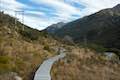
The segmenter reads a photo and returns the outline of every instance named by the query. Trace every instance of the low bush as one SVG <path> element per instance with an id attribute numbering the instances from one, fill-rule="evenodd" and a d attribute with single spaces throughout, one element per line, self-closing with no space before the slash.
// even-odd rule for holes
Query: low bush
<path id="1" fill-rule="evenodd" d="M 7 72 L 9 72 L 11 69 L 11 65 L 9 63 L 11 60 L 11 58 L 7 56 L 0 56 L 0 74 Z"/>
<path id="2" fill-rule="evenodd" d="M 49 46 L 47 45 L 45 45 L 44 48 L 44 50 L 51 51 Z"/>
<path id="3" fill-rule="evenodd" d="M 38 40 L 39 38 L 39 34 L 36 32 L 28 30 L 24 31 L 21 30 L 20 33 L 22 36 L 27 38 L 31 40 Z"/>
<path id="4" fill-rule="evenodd" d="M 10 65 L 8 64 L 4 64 L 0 63 L 0 74 L 6 73 L 10 71 L 11 69 Z"/>
<path id="5" fill-rule="evenodd" d="M 104 47 L 100 45 L 94 44 L 88 44 L 87 47 L 96 51 L 97 52 L 103 52 L 107 51 L 107 48 Z"/>
<path id="6" fill-rule="evenodd" d="M 0 63 L 5 64 L 9 63 L 10 59 L 10 57 L 6 56 L 0 56 Z"/>

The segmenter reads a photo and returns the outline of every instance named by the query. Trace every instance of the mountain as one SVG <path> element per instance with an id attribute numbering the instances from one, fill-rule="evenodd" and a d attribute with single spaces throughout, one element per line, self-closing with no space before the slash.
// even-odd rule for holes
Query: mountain
<path id="1" fill-rule="evenodd" d="M 56 31 L 55 35 L 58 39 L 59 38 L 65 39 L 66 36 L 74 40 L 77 44 L 80 43 L 81 48 L 69 48 L 71 49 L 67 52 L 67 56 L 64 59 L 60 60 L 55 64 L 54 64 L 52 69 L 51 72 L 52 80 L 94 80 L 120 80 L 119 74 L 120 72 L 120 55 L 119 53 L 119 58 L 114 56 L 117 56 L 112 52 L 109 51 L 112 50 L 113 50 L 113 48 L 118 48 L 113 51 L 120 49 L 120 5 L 117 5 L 116 7 L 109 9 L 102 10 L 96 13 L 77 20 L 69 23 L 63 26 L 60 30 Z M 95 52 L 88 49 L 89 47 L 95 48 L 99 50 L 102 49 L 103 46 L 107 48 L 106 52 L 102 52 L 100 55 L 101 52 Z M 85 46 L 81 46 L 84 41 Z M 112 57 L 109 56 L 111 56 L 111 52 L 112 53 Z M 107 58 L 106 55 L 106 54 L 108 54 Z M 108 48 L 112 48 L 112 49 L 108 49 Z M 84 47 L 88 46 L 87 47 L 87 48 Z M 118 63 L 117 61 L 118 59 Z"/>
<path id="2" fill-rule="evenodd" d="M 48 33 L 53 34 L 58 30 L 62 28 L 65 24 L 66 23 L 60 22 L 56 24 L 54 24 L 52 25 L 47 27 L 46 30 Z"/>
<path id="3" fill-rule="evenodd" d="M 102 45 L 105 47 L 110 48 L 115 48 L 120 49 L 120 4 L 118 4 L 118 5 L 112 8 L 105 9 L 91 15 L 87 16 L 84 17 L 69 23 L 68 23 L 61 28 L 62 29 L 57 30 L 55 34 L 56 36 L 57 37 L 64 38 L 66 35 L 72 37 L 73 41 L 77 43 L 81 43 L 86 40 L 86 42 L 91 44 L 92 43 Z"/>

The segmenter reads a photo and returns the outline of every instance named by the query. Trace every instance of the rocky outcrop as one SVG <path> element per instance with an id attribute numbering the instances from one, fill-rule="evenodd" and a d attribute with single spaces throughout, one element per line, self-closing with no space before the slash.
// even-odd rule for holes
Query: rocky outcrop
<path id="1" fill-rule="evenodd" d="M 18 74 L 14 72 L 10 72 L 2 75 L 0 75 L 0 80 L 24 80 L 19 76 L 18 75 Z"/>

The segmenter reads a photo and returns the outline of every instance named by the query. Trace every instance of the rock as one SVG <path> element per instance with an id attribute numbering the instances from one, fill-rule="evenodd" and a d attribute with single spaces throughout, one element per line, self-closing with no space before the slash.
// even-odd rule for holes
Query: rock
<path id="1" fill-rule="evenodd" d="M 7 73 L 0 75 L 0 80 L 22 80 L 22 78 L 18 76 L 18 74 L 14 72 L 10 72 L 8 73 Z"/>
<path id="2" fill-rule="evenodd" d="M 14 80 L 22 80 L 22 78 L 18 76 L 13 77 L 16 79 Z"/>

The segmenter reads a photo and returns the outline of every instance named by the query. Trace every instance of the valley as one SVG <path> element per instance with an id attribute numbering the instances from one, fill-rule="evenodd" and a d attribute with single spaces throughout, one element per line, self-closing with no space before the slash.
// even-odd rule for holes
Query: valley
<path id="1" fill-rule="evenodd" d="M 0 11 L 0 80 L 120 80 L 120 25 L 120 4 L 119 4 L 114 7 L 101 10 L 100 11 L 90 15 L 67 23 L 63 22 L 59 22 L 50 26 L 49 26 L 43 30 L 40 30 L 32 28 L 24 24 L 15 18 L 8 14 L 4 13 L 4 11 Z"/>

